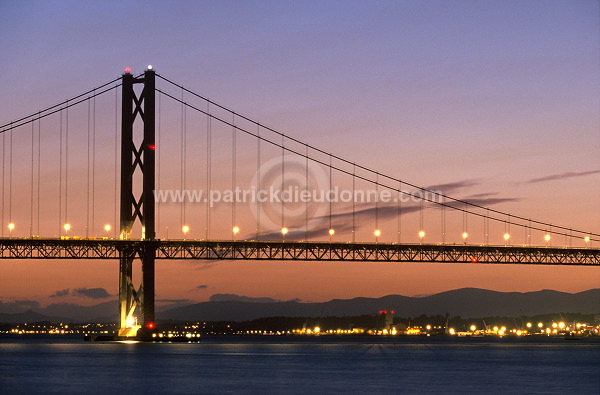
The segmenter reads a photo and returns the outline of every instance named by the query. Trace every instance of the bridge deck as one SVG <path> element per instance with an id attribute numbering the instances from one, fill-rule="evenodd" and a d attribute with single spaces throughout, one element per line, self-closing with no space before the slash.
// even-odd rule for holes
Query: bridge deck
<path id="1" fill-rule="evenodd" d="M 14 239 L 0 239 L 0 259 L 118 259 L 122 256 L 132 256 L 139 255 L 150 249 L 156 249 L 156 259 L 175 260 L 287 260 L 310 261 L 370 261 L 393 262 L 423 262 L 519 264 L 570 265 L 600 265 L 600 248 L 572 248 L 548 247 L 469 245 L 360 243 L 277 241 L 217 241 L 195 240 L 156 240 L 152 241 L 107 239 Z"/>

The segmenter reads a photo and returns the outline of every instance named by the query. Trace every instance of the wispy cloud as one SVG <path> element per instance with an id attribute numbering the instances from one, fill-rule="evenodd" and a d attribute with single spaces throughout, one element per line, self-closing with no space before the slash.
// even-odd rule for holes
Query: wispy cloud
<path id="1" fill-rule="evenodd" d="M 195 288 L 200 289 L 207 289 L 208 287 L 208 285 L 206 284 L 201 284 L 203 285 L 199 285 Z"/>
<path id="2" fill-rule="evenodd" d="M 443 194 L 448 195 L 452 194 L 455 191 L 459 189 L 470 187 L 477 185 L 480 183 L 478 180 L 464 180 L 455 182 L 440 184 L 429 186 L 425 188 L 431 191 L 441 191 Z"/>
<path id="3" fill-rule="evenodd" d="M 542 182 L 559 180 L 578 177 L 596 174 L 600 174 L 600 170 L 589 170 L 591 171 L 575 172 L 568 172 L 557 174 L 547 176 L 538 178 L 534 178 L 527 181 L 529 183 L 537 183 Z"/>
<path id="4" fill-rule="evenodd" d="M 79 288 L 71 290 L 71 294 L 74 296 L 77 296 L 94 299 L 102 299 L 111 297 L 112 295 L 107 292 L 105 288 Z"/>
<path id="5" fill-rule="evenodd" d="M 67 296 L 69 293 L 69 289 L 65 289 L 61 290 L 58 290 L 49 296 L 52 297 L 60 297 Z"/>
<path id="6" fill-rule="evenodd" d="M 79 297 L 95 299 L 104 299 L 113 296 L 107 292 L 105 288 L 82 288 L 70 289 L 66 289 L 60 290 L 55 291 L 50 297 L 62 297 L 70 295 L 72 296 Z"/>

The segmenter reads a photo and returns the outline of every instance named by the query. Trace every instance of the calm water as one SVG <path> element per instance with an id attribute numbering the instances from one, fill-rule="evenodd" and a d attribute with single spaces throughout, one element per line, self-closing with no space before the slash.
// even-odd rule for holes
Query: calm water
<path id="1" fill-rule="evenodd" d="M 564 393 L 569 392 L 600 393 L 600 343 L 554 339 L 543 340 L 429 339 L 417 339 L 389 341 L 371 338 L 337 339 L 316 338 L 290 341 L 286 338 L 269 337 L 265 338 L 206 338 L 202 344 L 155 344 L 85 343 L 79 340 L 28 340 L 0 339 L 0 393 L 55 393 L 74 392 L 97 393 L 117 392 L 222 393 L 337 393 L 345 392 L 364 393 L 468 392 L 507 393 Z"/>

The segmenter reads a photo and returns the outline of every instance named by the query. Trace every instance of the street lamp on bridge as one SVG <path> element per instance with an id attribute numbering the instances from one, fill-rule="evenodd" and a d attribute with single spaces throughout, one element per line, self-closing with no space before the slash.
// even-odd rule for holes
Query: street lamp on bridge
<path id="1" fill-rule="evenodd" d="M 15 226 L 16 225 L 12 222 L 11 221 L 8 225 L 9 233 L 9 237 L 12 238 L 12 231 L 14 230 Z"/>

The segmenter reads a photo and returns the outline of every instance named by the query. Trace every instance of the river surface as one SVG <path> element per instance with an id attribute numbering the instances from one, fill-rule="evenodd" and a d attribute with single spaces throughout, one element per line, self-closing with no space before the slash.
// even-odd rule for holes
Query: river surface
<path id="1" fill-rule="evenodd" d="M 198 344 L 137 344 L 84 342 L 80 339 L 51 339 L 0 338 L 0 394 L 29 393 L 281 393 L 454 393 L 458 392 L 515 393 L 600 393 L 600 341 L 566 341 L 562 339 L 510 339 L 404 338 L 386 339 L 374 337 L 343 338 L 327 337 L 297 338 L 266 336 L 262 337 L 208 337 Z"/>

